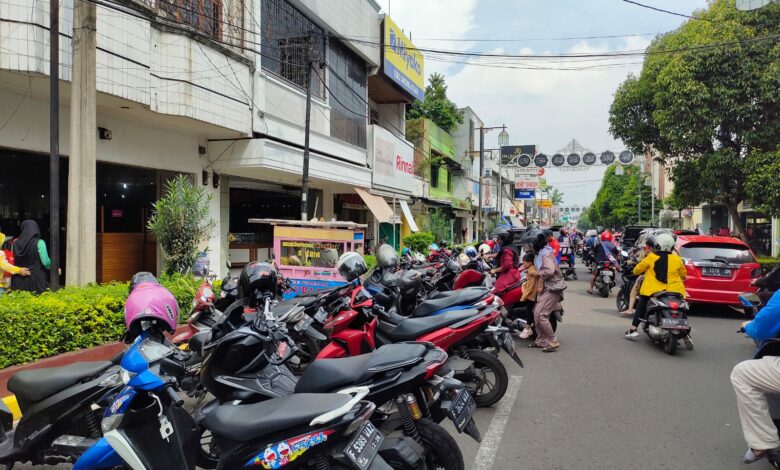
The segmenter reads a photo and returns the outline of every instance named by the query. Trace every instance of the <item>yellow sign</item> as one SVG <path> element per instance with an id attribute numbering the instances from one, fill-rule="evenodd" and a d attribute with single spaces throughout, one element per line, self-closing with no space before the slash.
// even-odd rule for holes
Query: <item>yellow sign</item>
<path id="1" fill-rule="evenodd" d="M 542 208 L 548 209 L 553 207 L 553 205 L 552 200 L 546 199 L 544 200 L 539 200 L 538 202 L 538 206 Z"/>
<path id="2" fill-rule="evenodd" d="M 424 97 L 424 60 L 423 55 L 412 43 L 399 27 L 386 15 L 384 21 L 384 74 L 417 99 L 421 101 Z"/>

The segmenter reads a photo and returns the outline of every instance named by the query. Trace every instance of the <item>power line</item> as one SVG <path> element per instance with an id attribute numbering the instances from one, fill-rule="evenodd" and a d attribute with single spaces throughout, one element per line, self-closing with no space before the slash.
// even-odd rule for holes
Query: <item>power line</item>
<path id="1" fill-rule="evenodd" d="M 714 22 L 716 21 L 707 18 L 697 17 L 667 10 L 649 5 L 644 4 L 631 0 L 622 0 L 623 2 L 635 5 L 644 8 L 676 16 L 690 19 Z"/>

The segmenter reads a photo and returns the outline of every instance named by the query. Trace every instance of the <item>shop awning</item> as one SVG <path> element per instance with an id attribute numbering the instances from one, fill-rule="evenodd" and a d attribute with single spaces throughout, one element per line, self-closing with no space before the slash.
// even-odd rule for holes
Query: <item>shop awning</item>
<path id="1" fill-rule="evenodd" d="M 379 223 L 392 223 L 393 219 L 393 212 L 392 210 L 383 197 L 370 194 L 367 190 L 355 187 L 357 193 L 364 202 Z"/>
<path id="2" fill-rule="evenodd" d="M 406 219 L 411 231 L 415 233 L 419 231 L 419 229 L 412 215 L 409 207 L 407 201 L 403 200 L 399 200 L 400 204 L 403 214 Z"/>

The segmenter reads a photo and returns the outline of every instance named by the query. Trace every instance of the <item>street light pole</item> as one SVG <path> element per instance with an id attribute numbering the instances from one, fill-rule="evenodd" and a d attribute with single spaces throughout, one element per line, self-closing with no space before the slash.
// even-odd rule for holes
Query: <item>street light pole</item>
<path id="1" fill-rule="evenodd" d="M 478 187 L 478 196 L 479 198 L 478 203 L 477 226 L 477 235 L 482 242 L 482 227 L 481 223 L 482 209 L 482 198 L 483 190 L 482 186 L 484 166 L 484 127 L 480 125 L 479 132 L 479 164 Z"/>

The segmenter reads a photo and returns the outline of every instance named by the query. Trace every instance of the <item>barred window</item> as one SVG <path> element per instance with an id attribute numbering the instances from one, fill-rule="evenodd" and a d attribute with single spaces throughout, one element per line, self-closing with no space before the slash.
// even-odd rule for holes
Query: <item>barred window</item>
<path id="1" fill-rule="evenodd" d="M 190 26 L 196 30 L 218 40 L 222 40 L 222 15 L 221 0 L 157 0 L 159 10 L 165 13 L 168 19 Z"/>
<path id="2" fill-rule="evenodd" d="M 261 5 L 261 65 L 263 69 L 276 75 L 302 89 L 306 89 L 306 71 L 310 56 L 314 58 L 315 62 L 324 59 L 325 47 L 325 41 L 324 30 L 315 24 L 285 0 L 262 0 Z M 320 80 L 321 70 L 316 66 L 312 68 L 311 85 L 312 95 L 324 98 L 324 88 Z"/>
<path id="3" fill-rule="evenodd" d="M 328 63 L 331 70 L 328 82 L 328 86 L 330 93 L 329 103 L 331 107 L 331 136 L 340 140 L 362 148 L 366 148 L 367 132 L 367 74 L 365 62 L 356 54 L 336 40 L 331 38 L 328 43 Z"/>

